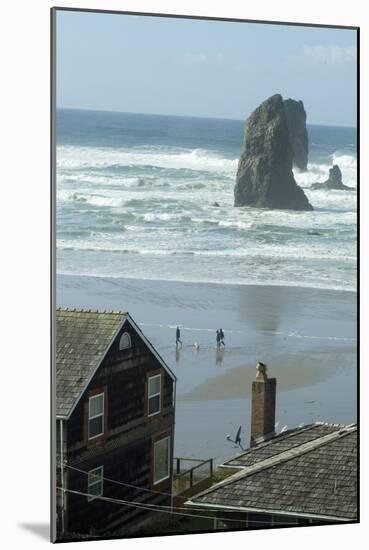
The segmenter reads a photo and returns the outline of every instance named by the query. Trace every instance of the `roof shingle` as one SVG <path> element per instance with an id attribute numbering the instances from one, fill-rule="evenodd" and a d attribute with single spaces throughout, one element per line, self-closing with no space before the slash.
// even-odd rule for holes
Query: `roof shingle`
<path id="1" fill-rule="evenodd" d="M 218 507 L 226 506 L 275 512 L 283 512 L 302 515 L 328 516 L 339 519 L 354 520 L 357 514 L 357 431 L 356 426 L 350 426 L 317 423 L 280 435 L 227 462 L 228 466 L 243 467 L 238 473 L 215 485 L 191 500 L 195 504 L 204 503 Z"/>
<path id="2" fill-rule="evenodd" d="M 56 416 L 64 418 L 68 416 L 75 402 L 80 395 L 91 375 L 104 356 L 109 344 L 129 314 L 122 312 L 101 312 L 90 310 L 79 310 L 57 309 L 56 314 Z"/>

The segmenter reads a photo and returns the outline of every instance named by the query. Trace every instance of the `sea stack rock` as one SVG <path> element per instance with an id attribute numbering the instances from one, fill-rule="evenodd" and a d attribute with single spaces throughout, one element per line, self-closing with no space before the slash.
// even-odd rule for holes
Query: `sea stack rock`
<path id="1" fill-rule="evenodd" d="M 352 188 L 343 184 L 342 181 L 342 174 L 340 169 L 338 165 L 334 165 L 329 171 L 329 179 L 323 182 L 319 182 L 312 184 L 312 189 L 316 189 L 327 190 L 331 189 L 340 190 L 352 190 Z"/>
<path id="2" fill-rule="evenodd" d="M 292 99 L 288 99 L 284 101 L 291 146 L 293 153 L 293 165 L 302 172 L 307 171 L 308 155 L 308 136 L 306 124 L 306 112 L 302 101 L 297 101 Z"/>
<path id="3" fill-rule="evenodd" d="M 251 115 L 246 122 L 244 133 L 243 150 L 239 161 L 235 189 L 234 187 L 235 206 L 251 206 L 265 208 L 303 210 L 313 210 L 303 191 L 295 182 L 292 170 L 293 153 L 290 143 L 284 102 L 281 95 L 277 94 L 264 101 Z"/>

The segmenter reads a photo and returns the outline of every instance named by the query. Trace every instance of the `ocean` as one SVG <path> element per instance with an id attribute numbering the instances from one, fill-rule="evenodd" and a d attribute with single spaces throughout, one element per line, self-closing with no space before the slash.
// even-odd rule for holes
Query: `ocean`
<path id="1" fill-rule="evenodd" d="M 57 273 L 67 275 L 91 275 L 96 277 L 127 278 L 210 283 L 295 286 L 339 290 L 356 290 L 356 192 L 311 190 L 311 183 L 326 180 L 332 163 L 337 163 L 342 170 L 344 183 L 356 190 L 356 128 L 309 125 L 309 164 L 307 173 L 295 173 L 296 181 L 304 190 L 314 208 L 313 212 L 301 212 L 233 207 L 233 192 L 238 161 L 242 144 L 244 120 L 234 120 L 57 109 Z"/>
<path id="2" fill-rule="evenodd" d="M 212 457 L 219 463 L 236 452 L 226 437 L 242 425 L 242 443 L 247 446 L 251 421 L 250 389 L 258 360 L 266 362 L 271 376 L 278 377 L 277 430 L 315 421 L 354 422 L 356 418 L 356 293 L 356 266 L 356 193 L 348 191 L 312 191 L 310 183 L 326 179 L 331 162 L 337 162 L 342 170 L 344 183 L 356 189 L 356 131 L 352 128 L 309 126 L 310 151 L 308 172 L 295 175 L 314 207 L 313 213 L 233 207 L 233 192 L 245 121 L 69 110 L 57 111 L 57 306 L 128 311 L 178 377 L 177 386 L 175 452 L 177 456 Z M 224 328 L 226 348 L 222 353 L 216 348 L 215 328 Z M 175 325 L 180 324 L 183 348 L 175 349 Z"/>

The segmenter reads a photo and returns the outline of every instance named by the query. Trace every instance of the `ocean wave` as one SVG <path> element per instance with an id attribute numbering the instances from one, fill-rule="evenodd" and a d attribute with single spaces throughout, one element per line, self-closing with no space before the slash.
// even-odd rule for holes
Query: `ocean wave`
<path id="1" fill-rule="evenodd" d="M 347 254 L 347 250 L 335 250 L 334 252 L 324 249 L 314 250 L 313 246 L 309 249 L 296 249 L 296 247 L 259 245 L 258 247 L 250 247 L 246 249 L 227 249 L 205 250 L 187 249 L 182 246 L 180 250 L 171 248 L 167 245 L 160 248 L 144 248 L 136 246 L 129 246 L 125 243 L 115 242 L 111 239 L 109 241 L 73 240 L 58 239 L 57 244 L 58 249 L 71 250 L 98 251 L 103 252 L 118 252 L 124 254 L 132 254 L 146 256 L 192 256 L 226 258 L 253 258 L 256 260 L 269 259 L 278 260 L 290 259 L 297 260 L 338 261 L 346 263 L 356 263 L 356 256 Z"/>
<path id="2" fill-rule="evenodd" d="M 339 165 L 341 169 L 343 169 L 348 168 L 356 171 L 357 167 L 357 160 L 356 155 L 350 155 L 346 153 L 339 150 L 333 153 L 332 158 L 332 162 Z"/>
<path id="3" fill-rule="evenodd" d="M 308 162 L 308 171 L 302 172 L 294 171 L 295 179 L 300 186 L 309 188 L 313 183 L 326 181 L 329 175 L 329 169 L 332 168 L 333 164 L 337 164 L 340 168 L 342 173 L 342 179 L 344 184 L 356 190 L 357 182 L 357 162 L 356 155 L 351 155 L 338 150 L 336 151 L 330 156 L 331 162 L 320 163 L 314 162 Z"/>
<path id="4" fill-rule="evenodd" d="M 132 208 L 142 210 L 146 208 L 163 208 L 163 199 L 153 196 L 135 197 L 132 193 L 131 195 L 123 194 L 115 190 L 111 190 L 110 193 L 106 192 L 104 194 L 91 192 L 89 189 L 80 189 L 79 191 L 61 190 L 57 192 L 57 199 L 59 203 L 85 203 L 83 204 L 104 207 L 120 207 L 119 211 L 116 212 L 119 217 L 122 213 L 122 206 L 127 211 Z M 172 204 L 177 205 L 178 200 L 167 197 L 165 203 L 165 208 Z M 182 206 L 186 206 L 184 202 Z"/>
<path id="5" fill-rule="evenodd" d="M 161 213 L 149 212 L 140 217 L 145 221 L 149 222 L 160 221 L 170 221 L 174 220 L 179 221 L 185 221 L 190 222 L 192 218 L 188 215 L 184 215 L 183 213 L 166 213 L 168 212 Z"/>
<path id="6" fill-rule="evenodd" d="M 81 173 L 71 172 L 70 171 L 64 172 L 59 170 L 57 174 L 57 187 L 60 188 L 79 185 L 96 188 L 97 187 L 118 189 L 133 188 L 156 182 L 157 178 L 148 176 L 143 178 L 138 176 L 133 177 L 107 174 L 96 174 L 96 172 L 85 171 Z"/>
<path id="7" fill-rule="evenodd" d="M 57 154 L 57 168 L 70 170 L 74 169 L 99 168 L 105 168 L 123 166 L 147 165 L 168 168 L 176 168 L 181 169 L 185 168 L 215 172 L 235 173 L 238 163 L 238 159 L 231 159 L 223 157 L 215 152 L 204 149 L 163 149 L 162 147 L 152 148 L 115 148 L 81 147 L 64 145 L 58 147 Z"/>
<path id="8" fill-rule="evenodd" d="M 243 229 L 247 230 L 252 228 L 254 226 L 254 222 L 247 222 L 240 220 L 220 220 L 218 223 L 219 227 L 222 227 L 232 229 Z"/>
<path id="9" fill-rule="evenodd" d="M 95 206 L 104 207 L 115 207 L 124 205 L 124 200 L 121 198 L 109 197 L 105 195 L 94 194 L 90 194 L 87 192 L 82 190 L 78 192 L 60 191 L 57 194 L 57 200 L 61 202 L 69 202 L 82 203 Z"/>
<path id="10" fill-rule="evenodd" d="M 208 274 L 202 277 L 199 275 L 188 275 L 178 274 L 174 275 L 164 274 L 151 274 L 147 271 L 138 273 L 130 272 L 128 275 L 124 272 L 115 273 L 111 271 L 107 273 L 94 267 L 85 270 L 81 268 L 77 271 L 65 267 L 57 271 L 58 275 L 93 277 L 99 279 L 129 279 L 136 278 L 147 281 L 173 282 L 180 283 L 200 284 L 246 286 L 262 286 L 304 288 L 344 292 L 357 293 L 356 285 L 345 282 L 326 280 L 328 281 L 317 280 L 311 281 L 300 278 L 292 281 L 290 277 L 283 279 L 283 276 L 274 279 L 266 276 L 261 279 L 253 278 L 250 274 L 244 278 L 234 277 L 222 277 L 221 281 L 215 277 Z"/>
<path id="11" fill-rule="evenodd" d="M 354 289 L 356 261 L 356 194 L 339 191 L 318 191 L 310 189 L 311 184 L 326 179 L 333 162 L 340 166 L 345 184 L 356 188 L 356 158 L 347 150 L 338 150 L 310 162 L 306 173 L 295 173 L 296 180 L 303 188 L 314 208 L 313 212 L 299 212 L 284 210 L 237 209 L 233 207 L 233 190 L 238 160 L 206 149 L 185 149 L 165 147 L 112 149 L 95 147 L 60 146 L 58 151 L 57 197 L 58 203 L 58 260 L 60 267 L 76 275 L 85 269 L 87 274 L 121 275 L 122 266 L 126 266 L 131 276 L 142 278 L 147 277 L 198 282 L 222 282 L 226 284 L 278 284 L 277 278 L 284 285 L 320 288 Z M 78 216 L 78 223 L 68 233 L 69 221 L 74 216 Z M 216 201 L 221 207 L 213 207 Z"/>

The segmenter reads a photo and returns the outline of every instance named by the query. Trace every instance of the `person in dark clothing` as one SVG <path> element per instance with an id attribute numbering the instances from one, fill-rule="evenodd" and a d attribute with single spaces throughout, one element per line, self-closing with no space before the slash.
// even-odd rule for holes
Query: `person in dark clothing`
<path id="1" fill-rule="evenodd" d="M 216 336 L 217 348 L 220 348 L 220 342 L 221 338 L 220 337 L 220 332 L 218 328 L 216 331 Z"/>
<path id="2" fill-rule="evenodd" d="M 221 327 L 219 330 L 219 340 L 221 345 L 222 343 L 225 348 L 225 344 L 224 340 L 225 336 L 223 331 Z"/>
<path id="3" fill-rule="evenodd" d="M 178 348 L 178 344 L 179 342 L 182 348 L 182 342 L 180 338 L 180 329 L 178 325 L 176 328 L 176 345 Z"/>

